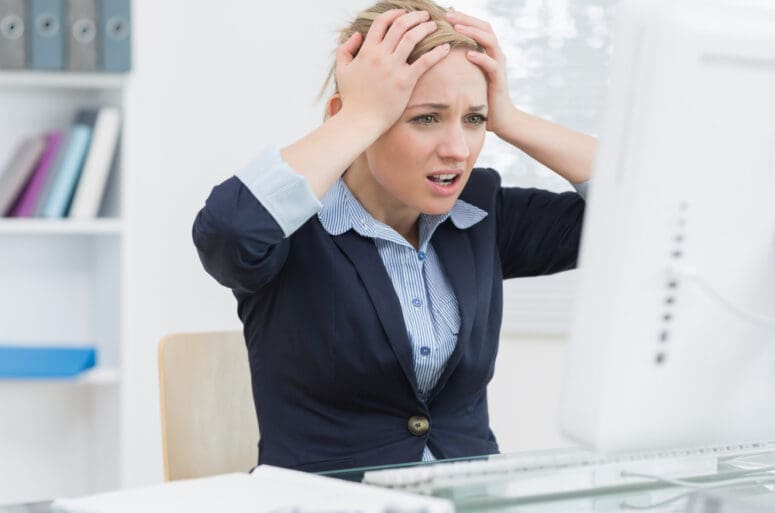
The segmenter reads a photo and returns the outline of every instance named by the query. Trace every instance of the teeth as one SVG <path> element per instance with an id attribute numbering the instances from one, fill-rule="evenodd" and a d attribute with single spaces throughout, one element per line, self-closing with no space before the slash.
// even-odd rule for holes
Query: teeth
<path id="1" fill-rule="evenodd" d="M 440 174 L 438 175 L 432 175 L 428 177 L 428 178 L 435 183 L 446 186 L 451 184 L 457 176 L 456 174 Z"/>

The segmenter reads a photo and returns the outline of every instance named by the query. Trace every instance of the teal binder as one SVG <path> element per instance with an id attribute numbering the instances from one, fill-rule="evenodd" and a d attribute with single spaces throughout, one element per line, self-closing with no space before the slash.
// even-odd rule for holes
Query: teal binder
<path id="1" fill-rule="evenodd" d="M 63 18 L 63 0 L 29 0 L 29 11 L 30 37 L 29 41 L 30 51 L 30 65 L 33 69 L 54 70 L 62 70 L 64 66 L 64 41 Z"/>
<path id="2" fill-rule="evenodd" d="M 130 0 L 102 0 L 100 12 L 100 22 L 102 33 L 102 68 L 108 72 L 128 72 L 131 67 L 131 25 Z"/>
<path id="3" fill-rule="evenodd" d="M 91 126 L 76 123 L 72 128 L 67 141 L 67 145 L 59 169 L 54 170 L 55 174 L 48 196 L 43 201 L 43 205 L 40 213 L 41 217 L 54 218 L 61 218 L 66 216 L 76 187 L 87 151 L 90 143 L 92 130 Z"/>

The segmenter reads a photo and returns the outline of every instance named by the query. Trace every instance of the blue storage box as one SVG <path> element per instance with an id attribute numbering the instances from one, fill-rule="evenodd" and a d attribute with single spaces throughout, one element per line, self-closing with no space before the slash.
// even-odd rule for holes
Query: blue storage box
<path id="1" fill-rule="evenodd" d="M 6 346 L 0 345 L 0 379 L 61 378 L 74 377 L 96 365 L 96 349 L 90 346 L 76 347 Z"/>

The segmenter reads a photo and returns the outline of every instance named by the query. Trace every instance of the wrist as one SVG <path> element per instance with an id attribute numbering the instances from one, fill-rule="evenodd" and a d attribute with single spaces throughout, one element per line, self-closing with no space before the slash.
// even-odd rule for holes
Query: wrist
<path id="1" fill-rule="evenodd" d="M 342 105 L 342 109 L 331 119 L 338 118 L 337 122 L 346 130 L 359 139 L 364 140 L 368 142 L 367 146 L 377 140 L 383 133 L 389 129 L 390 125 L 376 116 L 370 115 L 366 112 L 366 109 L 359 109 L 356 107 Z"/>
<path id="2" fill-rule="evenodd" d="M 529 119 L 530 115 L 525 112 L 520 110 L 512 104 L 508 107 L 502 110 L 503 114 L 497 117 L 497 124 L 491 128 L 492 132 L 501 139 L 521 149 L 520 135 L 525 129 L 525 125 L 529 124 Z"/>

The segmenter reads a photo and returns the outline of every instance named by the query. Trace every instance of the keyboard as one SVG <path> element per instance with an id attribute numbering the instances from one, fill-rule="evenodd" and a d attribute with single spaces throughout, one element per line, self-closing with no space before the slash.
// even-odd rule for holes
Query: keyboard
<path id="1" fill-rule="evenodd" d="M 570 494 L 601 489 L 660 483 L 651 477 L 631 475 L 638 474 L 685 480 L 696 480 L 744 477 L 759 468 L 775 465 L 775 442 L 752 443 L 608 455 L 603 455 L 577 448 L 492 455 L 484 459 L 434 462 L 417 466 L 369 471 L 364 473 L 363 483 L 428 495 L 447 496 L 459 495 L 474 488 L 480 491 L 484 485 L 489 493 L 515 498 Z"/>

